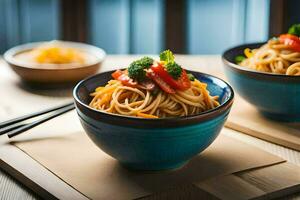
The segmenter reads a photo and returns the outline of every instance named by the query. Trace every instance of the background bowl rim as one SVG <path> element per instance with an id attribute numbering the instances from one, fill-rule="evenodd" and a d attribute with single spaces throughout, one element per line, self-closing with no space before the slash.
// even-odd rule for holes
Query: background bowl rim
<path id="1" fill-rule="evenodd" d="M 109 113 L 92 108 L 88 105 L 82 102 L 79 98 L 77 94 L 80 87 L 87 81 L 101 75 L 111 73 L 115 71 L 116 70 L 109 70 L 111 71 L 107 71 L 99 73 L 82 80 L 78 83 L 76 85 L 73 90 L 73 98 L 75 99 L 75 103 L 79 104 L 90 111 L 99 115 L 102 115 L 108 117 L 113 117 L 117 119 L 128 120 L 132 120 L 140 122 L 150 121 L 155 123 L 156 122 L 165 122 L 169 123 L 172 122 L 185 121 L 195 119 L 201 119 L 206 120 L 207 118 L 211 119 L 210 117 L 218 116 L 220 115 L 230 108 L 233 103 L 234 98 L 235 94 L 233 89 L 230 84 L 225 81 L 222 79 L 212 75 L 201 72 L 194 71 L 188 70 L 186 71 L 193 73 L 197 73 L 203 76 L 219 80 L 220 81 L 225 84 L 228 89 L 229 87 L 230 94 L 229 98 L 219 106 L 213 109 L 208 110 L 194 115 L 191 115 L 179 117 L 157 118 L 156 119 L 142 118 L 132 116 L 128 116 L 117 114 Z"/>
<path id="2" fill-rule="evenodd" d="M 101 48 L 88 44 L 79 42 L 60 40 L 54 40 L 59 42 L 60 43 L 65 43 L 70 46 L 72 47 L 73 46 L 83 50 L 90 54 L 94 51 L 93 55 L 95 56 L 95 60 L 93 61 L 82 64 L 69 63 L 65 64 L 53 64 L 49 63 L 45 64 L 35 63 L 26 63 L 23 61 L 18 61 L 14 56 L 19 53 L 33 49 L 35 47 L 40 45 L 52 41 L 43 41 L 26 43 L 15 46 L 7 50 L 3 55 L 4 60 L 9 64 L 19 67 L 28 69 L 37 70 L 49 70 L 62 71 L 67 70 L 78 69 L 88 67 L 99 64 L 99 63 L 103 62 L 106 57 L 106 52 Z M 54 67 L 56 66 L 61 66 L 59 67 Z"/>
<path id="3" fill-rule="evenodd" d="M 237 64 L 230 61 L 226 58 L 226 54 L 235 50 L 239 48 L 247 48 L 250 46 L 262 45 L 266 43 L 267 42 L 256 42 L 252 43 L 247 43 L 235 46 L 227 49 L 223 52 L 222 56 L 222 60 L 225 65 L 234 69 L 238 71 L 243 72 L 247 74 L 249 74 L 266 77 L 274 78 L 287 79 L 291 79 L 300 80 L 300 76 L 287 75 L 283 74 L 278 74 L 267 72 L 262 72 L 252 69 L 245 67 L 243 67 Z"/>

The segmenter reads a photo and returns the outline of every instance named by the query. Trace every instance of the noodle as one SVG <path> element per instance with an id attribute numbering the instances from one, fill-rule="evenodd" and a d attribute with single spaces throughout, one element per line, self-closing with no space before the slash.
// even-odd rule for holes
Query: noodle
<path id="1" fill-rule="evenodd" d="M 90 94 L 93 98 L 89 106 L 95 109 L 110 113 L 145 118 L 156 118 L 173 117 L 193 115 L 215 108 L 219 106 L 218 96 L 211 96 L 207 88 L 207 84 L 202 83 L 191 74 L 186 72 L 180 65 L 175 62 L 173 53 L 168 49 L 160 53 L 160 61 L 155 61 L 151 58 L 146 56 L 140 59 L 133 61 L 126 70 L 117 70 L 111 74 L 114 80 L 110 80 L 106 85 L 96 88 L 94 92 Z"/>
<path id="2" fill-rule="evenodd" d="M 263 72 L 268 72 L 278 74 L 292 75 L 299 76 L 300 74 L 300 53 L 290 50 L 289 46 L 281 43 L 277 40 L 271 39 L 264 45 L 257 49 L 253 49 L 249 55 L 248 49 L 245 49 L 245 55 L 248 57 L 239 64 L 239 65 Z"/>
<path id="3" fill-rule="evenodd" d="M 152 118 L 171 117 L 193 115 L 219 106 L 218 97 L 212 97 L 207 90 L 205 84 L 197 80 L 191 81 L 191 87 L 184 91 L 178 91 L 174 94 L 169 94 L 161 90 L 155 95 L 149 91 L 144 89 L 134 88 L 122 85 L 121 81 L 115 80 L 110 80 L 105 87 L 99 87 L 90 95 L 94 97 L 90 103 L 90 107 L 110 113 L 147 118 Z"/>

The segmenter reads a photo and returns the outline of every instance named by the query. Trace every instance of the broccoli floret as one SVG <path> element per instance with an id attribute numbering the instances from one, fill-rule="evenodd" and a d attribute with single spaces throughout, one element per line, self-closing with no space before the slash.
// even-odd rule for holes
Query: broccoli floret
<path id="1" fill-rule="evenodd" d="M 136 62 L 140 65 L 146 68 L 148 68 L 153 64 L 154 60 L 152 58 L 148 57 L 144 57 L 136 61 L 134 62 Z"/>
<path id="2" fill-rule="evenodd" d="M 187 75 L 190 81 L 194 81 L 195 79 L 194 75 L 190 73 L 187 74 Z"/>
<path id="3" fill-rule="evenodd" d="M 144 80 L 146 76 L 146 71 L 144 70 L 148 68 L 152 65 L 154 60 L 152 58 L 148 57 L 144 57 L 131 63 L 129 67 L 128 68 L 128 73 L 129 77 L 135 80 L 140 81 Z"/>
<path id="4" fill-rule="evenodd" d="M 128 69 L 128 73 L 129 77 L 135 80 L 136 80 L 140 81 L 144 79 L 146 75 L 146 70 L 145 72 L 144 67 L 135 63 L 131 65 L 130 66 Z"/>
<path id="5" fill-rule="evenodd" d="M 167 63 L 172 62 L 174 62 L 174 57 L 173 53 L 169 50 L 166 50 L 160 53 L 160 61 L 163 61 Z"/>
<path id="6" fill-rule="evenodd" d="M 242 55 L 239 55 L 235 57 L 235 63 L 238 64 L 242 62 L 242 61 L 246 59 L 246 57 Z"/>
<path id="7" fill-rule="evenodd" d="M 300 24 L 295 24 L 289 28 L 288 33 L 294 35 L 295 35 L 299 37 L 300 37 Z"/>
<path id="8" fill-rule="evenodd" d="M 168 73 L 169 74 L 175 79 L 177 79 L 181 76 L 182 72 L 182 70 L 181 66 L 174 62 L 170 62 L 165 65 L 165 66 Z"/>
<path id="9" fill-rule="evenodd" d="M 181 66 L 177 64 L 174 60 L 175 58 L 173 54 L 170 50 L 166 50 L 160 53 L 160 61 L 163 61 L 166 69 L 169 75 L 170 74 L 174 79 L 178 79 L 181 75 L 182 73 L 182 69 Z"/>

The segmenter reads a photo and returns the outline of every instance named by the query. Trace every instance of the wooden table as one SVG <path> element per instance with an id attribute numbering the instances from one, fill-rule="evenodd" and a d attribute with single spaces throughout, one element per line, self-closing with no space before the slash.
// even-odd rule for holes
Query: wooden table
<path id="1" fill-rule="evenodd" d="M 69 90 L 57 91 L 34 91 L 22 86 L 19 81 L 17 76 L 8 68 L 4 62 L 0 58 L 0 79 L 5 80 L 7 85 L 10 86 L 14 85 L 20 89 L 21 88 L 23 93 L 27 93 L 26 96 L 34 95 L 38 98 L 49 99 L 49 101 L 54 101 L 56 97 L 53 97 L 53 93 L 61 97 L 59 98 L 67 99 L 72 98 L 67 94 L 71 94 Z M 251 144 L 271 153 L 282 157 L 292 163 L 300 166 L 300 152 L 296 151 L 277 145 L 243 134 L 237 132 L 231 136 L 250 144 Z M 0 199 L 38 199 L 38 195 L 35 194 L 7 174 L 0 170 Z M 178 55 L 176 58 L 178 62 L 186 66 L 188 66 L 194 69 L 198 69 L 207 73 L 211 73 L 217 69 L 222 73 L 222 65 L 220 56 L 188 56 Z M 136 56 L 108 56 L 101 70 L 102 71 L 123 67 L 129 64 Z M 17 114 L 13 106 L 6 103 L 0 101 L 0 122 L 9 118 L 6 116 L 16 116 Z M 285 198 L 286 199 L 300 199 L 300 191 L 299 193 Z M 38 109 L 39 108 L 26 108 L 26 106 L 19 114 L 28 110 L 27 112 Z M 5 98 L 5 95 L 13 91 L 2 91 L 3 97 L 1 98 Z M 30 101 L 25 103 L 30 105 Z"/>

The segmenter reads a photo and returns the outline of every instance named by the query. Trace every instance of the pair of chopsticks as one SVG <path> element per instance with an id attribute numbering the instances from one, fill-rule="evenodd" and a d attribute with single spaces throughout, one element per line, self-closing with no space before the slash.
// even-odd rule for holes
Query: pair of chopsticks
<path id="1" fill-rule="evenodd" d="M 63 114 L 74 109 L 75 107 L 73 101 L 72 103 L 68 103 L 63 105 L 51 108 L 45 110 L 30 114 L 20 117 L 9 120 L 8 121 L 0 122 L 0 135 L 7 134 L 8 137 L 11 138 L 20 134 L 47 121 Z M 25 123 L 24 121 L 37 117 L 44 116 L 42 115 L 46 115 L 45 117 L 37 119 L 38 120 L 29 123 Z"/>

